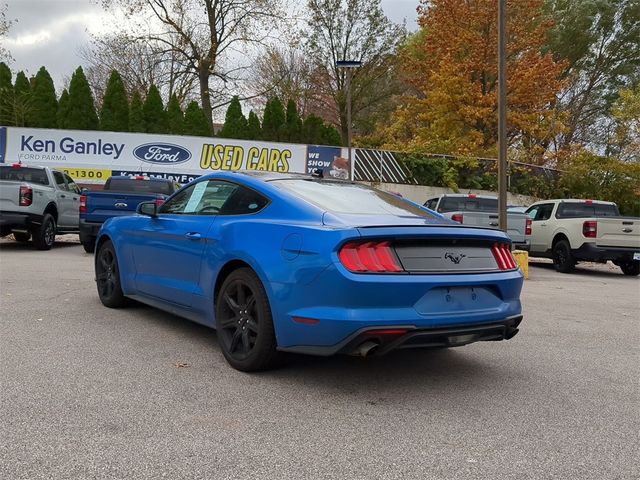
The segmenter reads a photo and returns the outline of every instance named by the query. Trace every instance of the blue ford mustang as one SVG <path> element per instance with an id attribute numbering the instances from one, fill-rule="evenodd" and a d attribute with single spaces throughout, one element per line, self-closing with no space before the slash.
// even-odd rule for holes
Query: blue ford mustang
<path id="1" fill-rule="evenodd" d="M 95 271 L 99 297 L 105 306 L 115 308 L 125 305 L 128 297 L 217 329 L 222 352 L 232 367 L 245 371 L 271 368 L 286 351 L 323 355 L 342 353 L 363 355 L 380 354 L 399 348 L 460 346 L 477 341 L 510 339 L 517 333 L 522 316 L 519 298 L 523 277 L 511 254 L 509 238 L 502 232 L 461 226 L 405 199 L 362 185 L 305 175 L 246 173 L 213 173 L 199 178 L 174 194 L 160 207 L 151 201 L 140 204 L 137 215 L 110 219 L 103 225 L 96 243 Z"/>

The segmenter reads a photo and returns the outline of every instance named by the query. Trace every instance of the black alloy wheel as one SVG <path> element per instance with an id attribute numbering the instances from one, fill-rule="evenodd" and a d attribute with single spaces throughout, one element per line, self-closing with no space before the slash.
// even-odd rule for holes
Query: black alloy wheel
<path id="1" fill-rule="evenodd" d="M 570 244 L 565 240 L 560 240 L 553 246 L 553 261 L 555 269 L 559 272 L 564 273 L 570 273 L 574 270 L 576 262 L 571 252 Z"/>
<path id="2" fill-rule="evenodd" d="M 98 294 L 101 301 L 104 305 L 110 308 L 118 308 L 124 306 L 125 300 L 121 287 L 117 259 L 113 245 L 110 241 L 106 241 L 101 246 L 95 260 L 95 271 Z"/>
<path id="3" fill-rule="evenodd" d="M 16 241 L 24 243 L 29 241 L 31 237 L 31 233 L 27 232 L 13 232 L 13 235 Z"/>
<path id="4" fill-rule="evenodd" d="M 620 264 L 620 267 L 624 275 L 631 276 L 638 276 L 640 273 L 640 261 L 635 260 L 631 260 Z"/>
<path id="5" fill-rule="evenodd" d="M 266 293 L 262 284 L 256 274 L 250 268 L 241 268 L 231 273 L 225 280 L 217 296 L 216 307 L 216 322 L 219 340 L 224 356 L 231 366 L 242 371 L 254 371 L 263 370 L 276 366 L 282 356 L 276 349 L 276 342 L 271 311 Z"/>
<path id="6" fill-rule="evenodd" d="M 42 223 L 39 227 L 32 231 L 33 243 L 38 250 L 50 250 L 54 244 L 56 231 L 56 223 L 54 217 L 50 214 L 45 214 L 43 218 Z"/>

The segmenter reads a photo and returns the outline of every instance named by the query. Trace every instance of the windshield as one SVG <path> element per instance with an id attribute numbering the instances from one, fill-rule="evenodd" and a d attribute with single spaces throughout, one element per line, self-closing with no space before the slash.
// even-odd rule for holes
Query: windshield
<path id="1" fill-rule="evenodd" d="M 470 211 L 475 211 L 492 213 L 496 213 L 498 209 L 498 203 L 497 199 L 489 198 L 452 197 L 447 196 L 442 200 L 438 209 L 441 212 Z"/>
<path id="2" fill-rule="evenodd" d="M 17 168 L 9 166 L 4 166 L 0 168 L 0 180 L 20 181 L 43 185 L 49 185 L 46 173 L 43 169 L 39 169 L 26 167 L 21 167 Z"/>
<path id="3" fill-rule="evenodd" d="M 557 218 L 578 218 L 601 217 L 608 217 L 619 216 L 619 212 L 617 206 L 613 204 L 585 203 L 564 202 L 559 205 L 556 215 Z"/>
<path id="4" fill-rule="evenodd" d="M 174 191 L 172 188 L 172 183 L 167 181 L 145 180 L 140 180 L 125 178 L 112 178 L 109 179 L 105 185 L 105 190 L 124 193 L 149 193 L 169 195 Z"/>
<path id="5" fill-rule="evenodd" d="M 328 212 L 345 214 L 366 215 L 392 215 L 404 217 L 438 218 L 427 211 L 395 195 L 362 185 L 338 182 L 305 180 L 301 179 L 282 179 L 269 182 L 284 190 L 288 191 Z"/>

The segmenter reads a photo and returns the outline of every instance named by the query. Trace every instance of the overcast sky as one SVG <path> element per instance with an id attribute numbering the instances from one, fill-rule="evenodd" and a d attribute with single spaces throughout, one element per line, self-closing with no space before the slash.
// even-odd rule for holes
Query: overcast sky
<path id="1" fill-rule="evenodd" d="M 77 51 L 89 42 L 90 34 L 101 34 L 113 28 L 104 22 L 105 16 L 104 12 L 95 0 L 0 0 L 0 3 L 8 3 L 7 18 L 16 20 L 4 42 L 14 58 L 10 65 L 13 72 L 23 70 L 29 75 L 35 74 L 43 64 L 52 76 L 59 92 L 62 88 L 63 79 L 70 76 L 74 69 L 83 63 Z M 401 22 L 406 19 L 407 25 L 410 29 L 414 29 L 416 24 L 416 7 L 419 0 L 382 0 L 383 9 L 391 20 Z M 294 0 L 300 2 L 305 0 Z"/>

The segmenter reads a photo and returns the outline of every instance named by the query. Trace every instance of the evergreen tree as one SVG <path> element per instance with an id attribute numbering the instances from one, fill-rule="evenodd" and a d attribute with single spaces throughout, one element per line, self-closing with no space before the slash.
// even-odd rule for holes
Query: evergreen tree
<path id="1" fill-rule="evenodd" d="M 98 120 L 90 87 L 82 68 L 79 66 L 72 76 L 69 88 L 68 110 L 67 114 L 63 120 L 63 128 L 69 129 L 86 130 L 96 130 L 98 127 Z"/>
<path id="2" fill-rule="evenodd" d="M 242 139 L 247 137 L 247 129 L 248 125 L 247 120 L 242 111 L 238 96 L 233 96 L 226 113 L 224 126 L 219 133 L 219 137 L 227 138 Z"/>
<path id="3" fill-rule="evenodd" d="M 297 107 L 295 101 L 292 99 L 290 99 L 287 104 L 286 113 L 286 140 L 295 143 L 300 142 L 301 136 L 302 125 L 302 121 L 297 111 Z"/>
<path id="4" fill-rule="evenodd" d="M 262 130 L 263 139 L 269 141 L 283 141 L 286 134 L 286 117 L 283 105 L 278 97 L 274 97 L 268 102 L 265 109 Z"/>
<path id="5" fill-rule="evenodd" d="M 301 137 L 302 143 L 311 144 L 323 144 L 324 125 L 323 120 L 319 117 L 315 115 L 311 114 L 304 121 L 302 127 L 302 132 Z"/>
<path id="6" fill-rule="evenodd" d="M 211 133 L 207 119 L 203 111 L 195 101 L 191 101 L 188 105 L 185 111 L 184 122 L 184 132 L 186 135 L 201 136 L 211 136 Z"/>
<path id="7" fill-rule="evenodd" d="M 139 92 L 135 91 L 132 97 L 130 106 L 129 119 L 129 127 L 128 132 L 134 132 L 141 133 L 145 132 L 145 127 L 143 109 L 143 103 L 141 98 Z"/>
<path id="8" fill-rule="evenodd" d="M 12 75 L 8 65 L 3 62 L 0 62 L 0 125 L 5 126 L 9 126 L 13 125 L 12 120 L 11 98 L 13 98 L 13 94 Z"/>
<path id="9" fill-rule="evenodd" d="M 247 132 L 246 139 L 251 140 L 257 140 L 261 139 L 261 126 L 260 121 L 257 115 L 252 111 L 250 111 L 247 124 Z"/>
<path id="10" fill-rule="evenodd" d="M 57 128 L 64 128 L 64 124 L 68 113 L 69 101 L 69 94 L 67 90 L 68 89 L 64 89 L 62 93 L 58 102 L 57 119 Z"/>
<path id="11" fill-rule="evenodd" d="M 174 93 L 171 97 L 167 106 L 167 115 L 168 121 L 169 133 L 173 134 L 182 135 L 184 132 L 184 115 L 181 109 L 177 96 Z"/>
<path id="12" fill-rule="evenodd" d="M 164 108 L 161 96 L 157 87 L 153 83 L 150 87 L 143 105 L 143 113 L 145 128 L 146 133 L 168 133 L 169 127 L 167 113 Z"/>
<path id="13" fill-rule="evenodd" d="M 120 75 L 116 70 L 113 70 L 107 84 L 100 113 L 100 130 L 106 131 L 125 132 L 129 132 L 129 106 L 125 87 Z"/>
<path id="14" fill-rule="evenodd" d="M 29 126 L 29 118 L 32 114 L 33 106 L 30 83 L 23 71 L 17 73 L 13 89 L 13 96 L 10 98 L 12 123 L 14 126 L 23 127 Z"/>
<path id="15" fill-rule="evenodd" d="M 326 123 L 323 127 L 321 139 L 321 143 L 325 145 L 340 146 L 342 145 L 342 139 L 340 134 L 338 130 L 334 126 Z"/>
<path id="16" fill-rule="evenodd" d="M 52 78 L 44 66 L 39 69 L 33 81 L 32 96 L 32 107 L 29 112 L 28 119 L 29 126 L 41 128 L 57 128 L 57 119 L 58 103 Z"/>

